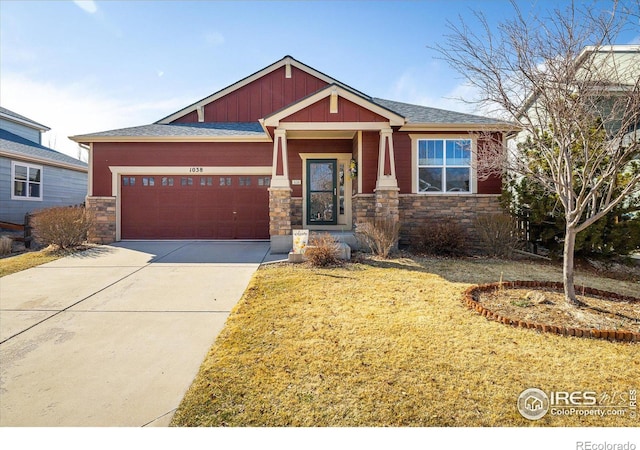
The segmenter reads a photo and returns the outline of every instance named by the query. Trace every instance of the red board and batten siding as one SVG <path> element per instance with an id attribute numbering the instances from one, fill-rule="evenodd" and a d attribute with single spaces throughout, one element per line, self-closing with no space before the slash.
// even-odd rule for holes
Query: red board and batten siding
<path id="1" fill-rule="evenodd" d="M 148 143 L 94 143 L 92 156 L 93 164 L 93 196 L 110 196 L 112 192 L 111 183 L 111 172 L 108 166 L 166 166 L 193 167 L 222 166 L 226 167 L 239 166 L 272 166 L 273 143 L 174 143 L 150 142 Z"/>
<path id="2" fill-rule="evenodd" d="M 411 193 L 412 185 L 412 155 L 411 140 L 408 133 L 402 132 L 394 132 L 393 135 L 396 177 L 401 194 Z"/>
<path id="3" fill-rule="evenodd" d="M 359 176 L 363 177 L 362 182 L 362 193 L 367 194 L 373 193 L 375 189 L 377 176 L 380 135 L 379 131 L 366 131 L 362 133 L 362 167 L 358 168 Z"/>
<path id="4" fill-rule="evenodd" d="M 260 119 L 326 87 L 327 83 L 297 68 L 291 66 L 291 78 L 285 78 L 285 67 L 280 68 L 220 98 L 204 107 L 204 122 L 256 122 Z M 197 114 L 192 112 L 172 122 L 176 123 L 197 122 Z"/>
<path id="5" fill-rule="evenodd" d="M 478 180 L 478 194 L 501 194 L 502 190 L 502 177 L 494 174 L 482 180 Z M 502 133 L 492 133 L 491 140 L 498 142 L 502 141 Z M 487 140 L 480 140 L 478 143 L 479 146 L 485 145 L 489 145 Z"/>
<path id="6" fill-rule="evenodd" d="M 281 122 L 388 122 L 387 118 L 381 116 L 342 97 L 338 98 L 338 113 L 330 113 L 330 98 L 326 97 L 313 104 L 282 119 Z"/>

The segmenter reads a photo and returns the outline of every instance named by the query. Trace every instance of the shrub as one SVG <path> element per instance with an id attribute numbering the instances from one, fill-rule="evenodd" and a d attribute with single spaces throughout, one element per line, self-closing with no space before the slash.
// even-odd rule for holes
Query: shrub
<path id="1" fill-rule="evenodd" d="M 12 251 L 12 242 L 13 242 L 11 238 L 7 236 L 4 236 L 0 237 L 0 255 L 6 255 L 11 253 Z"/>
<path id="2" fill-rule="evenodd" d="M 396 247 L 399 236 L 400 225 L 398 221 L 388 218 L 383 219 L 378 219 L 374 221 L 369 221 L 356 224 L 356 238 L 361 245 L 380 257 L 387 258 L 392 250 Z"/>
<path id="3" fill-rule="evenodd" d="M 418 236 L 414 245 L 418 251 L 433 255 L 456 256 L 460 256 L 465 254 L 467 250 L 467 243 L 468 237 L 465 229 L 457 222 L 452 219 L 442 219 L 435 221 L 429 221 L 420 228 Z"/>
<path id="4" fill-rule="evenodd" d="M 640 250 L 640 215 L 612 214 L 608 214 L 578 234 L 576 238 L 576 254 L 583 256 L 600 257 L 609 257 L 619 255 L 628 255 L 636 251 Z"/>
<path id="5" fill-rule="evenodd" d="M 320 235 L 311 237 L 309 244 L 306 248 L 304 253 L 305 257 L 313 266 L 322 267 L 340 265 L 341 261 L 339 258 L 339 248 L 337 243 L 333 237 L 327 233 L 325 233 Z"/>
<path id="6" fill-rule="evenodd" d="M 561 258 L 566 221 L 557 195 L 548 193 L 534 181 L 525 178 L 520 180 L 512 180 L 505 183 L 501 201 L 512 213 L 528 223 L 528 238 L 534 249 L 540 246 L 546 249 L 552 258 Z M 640 249 L 640 197 L 631 195 L 626 200 L 617 205 L 606 215 L 579 233 L 576 238 L 575 254 L 583 257 L 627 255 Z"/>
<path id="7" fill-rule="evenodd" d="M 481 214 L 476 219 L 475 224 L 484 252 L 490 255 L 509 258 L 513 255 L 513 251 L 521 246 L 521 234 L 518 228 L 518 223 L 516 218 L 506 214 Z"/>
<path id="8" fill-rule="evenodd" d="M 65 249 L 77 247 L 86 241 L 87 233 L 91 224 L 91 220 L 88 214 L 83 207 L 55 207 L 40 211 L 32 217 L 32 222 L 33 234 L 35 238 L 40 244 L 47 245 L 54 245 L 61 249 Z"/>

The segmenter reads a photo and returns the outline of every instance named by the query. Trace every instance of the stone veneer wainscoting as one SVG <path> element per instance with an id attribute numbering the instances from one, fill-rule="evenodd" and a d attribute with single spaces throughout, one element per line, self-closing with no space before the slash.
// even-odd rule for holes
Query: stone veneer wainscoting
<path id="1" fill-rule="evenodd" d="M 352 216 L 354 225 L 361 222 L 372 221 L 375 219 L 376 211 L 375 194 L 357 194 L 352 197 Z"/>
<path id="2" fill-rule="evenodd" d="M 400 234 L 400 245 L 411 245 L 412 241 L 417 237 L 424 224 L 436 220 L 441 220 L 460 223 L 467 231 L 469 235 L 469 249 L 473 251 L 480 251 L 481 245 L 478 234 L 474 227 L 475 219 L 481 214 L 494 214 L 504 212 L 499 201 L 500 195 L 492 194 L 441 195 L 400 194 L 399 199 L 399 210 L 401 227 Z"/>

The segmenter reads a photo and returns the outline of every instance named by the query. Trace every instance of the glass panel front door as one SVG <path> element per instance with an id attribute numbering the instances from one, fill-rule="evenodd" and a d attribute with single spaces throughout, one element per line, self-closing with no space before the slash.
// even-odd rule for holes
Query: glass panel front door
<path id="1" fill-rule="evenodd" d="M 332 225 L 337 223 L 337 160 L 333 159 L 331 160 L 307 160 L 307 223 L 310 225 L 321 225 L 330 224 Z"/>

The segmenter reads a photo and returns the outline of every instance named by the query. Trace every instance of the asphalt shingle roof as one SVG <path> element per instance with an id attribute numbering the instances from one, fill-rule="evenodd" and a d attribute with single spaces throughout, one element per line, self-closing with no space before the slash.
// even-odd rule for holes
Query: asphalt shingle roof
<path id="1" fill-rule="evenodd" d="M 49 130 L 49 128 L 26 117 L 16 113 L 4 107 L 0 107 L 0 114 L 8 116 L 21 121 L 29 123 L 34 128 L 42 130 Z"/>
<path id="2" fill-rule="evenodd" d="M 157 123 L 74 136 L 71 138 L 77 142 L 83 142 L 83 139 L 89 140 L 97 138 L 149 138 L 214 137 L 268 137 L 259 122 L 199 122 L 197 123 L 181 123 L 163 124 Z M 445 125 L 458 124 L 481 125 L 511 125 L 508 123 L 497 119 L 435 108 L 370 97 L 362 97 L 380 106 L 405 118 L 408 124 L 440 124 Z"/>
<path id="3" fill-rule="evenodd" d="M 476 124 L 480 125 L 507 124 L 506 122 L 497 119 L 469 114 L 429 107 L 376 98 L 372 98 L 373 102 L 379 105 L 397 113 L 405 118 L 409 124 L 419 123 L 422 124 Z"/>
<path id="4" fill-rule="evenodd" d="M 169 138 L 174 137 L 213 137 L 236 136 L 267 137 L 261 125 L 257 122 L 231 122 L 229 123 L 204 123 L 152 124 L 140 126 L 106 131 L 84 135 L 74 136 L 74 140 L 81 142 L 83 137 L 165 137 Z"/>
<path id="5" fill-rule="evenodd" d="M 67 165 L 71 165 L 86 169 L 88 165 L 81 161 L 47 147 L 41 145 L 10 132 L 6 130 L 0 129 L 0 150 L 15 154 L 17 158 L 21 155 L 28 156 L 57 163 L 63 163 Z"/>

